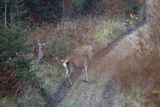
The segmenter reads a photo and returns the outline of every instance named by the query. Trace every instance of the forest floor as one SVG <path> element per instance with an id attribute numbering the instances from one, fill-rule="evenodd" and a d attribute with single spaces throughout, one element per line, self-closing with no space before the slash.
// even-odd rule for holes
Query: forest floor
<path id="1" fill-rule="evenodd" d="M 95 56 L 91 62 L 91 65 L 89 69 L 89 82 L 87 82 L 83 81 L 84 77 L 80 72 L 76 74 L 72 75 L 72 81 L 74 81 L 73 86 L 69 87 L 66 85 L 65 81 L 60 85 L 57 91 L 50 96 L 48 96 L 48 102 L 47 107 L 115 107 L 114 100 L 115 100 L 114 96 L 116 92 L 115 92 L 114 88 L 119 88 L 117 87 L 112 87 L 113 81 L 115 76 L 119 70 L 118 69 L 118 65 L 123 62 L 120 62 L 124 59 L 129 55 L 133 53 L 138 47 L 137 45 L 140 38 L 138 35 L 140 30 L 142 32 L 147 32 L 143 30 L 147 30 L 147 26 L 146 24 L 142 26 L 121 37 L 114 41 L 107 47 L 102 50 Z"/>

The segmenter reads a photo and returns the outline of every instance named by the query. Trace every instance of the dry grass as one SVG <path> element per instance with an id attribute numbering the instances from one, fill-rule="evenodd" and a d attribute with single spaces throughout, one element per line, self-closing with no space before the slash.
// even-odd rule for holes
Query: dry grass
<path id="1" fill-rule="evenodd" d="M 42 95 L 40 88 L 42 88 L 48 95 L 52 94 L 58 90 L 58 88 L 64 80 L 64 71 L 62 67 L 59 63 L 59 59 L 60 59 L 67 56 L 70 51 L 75 54 L 82 53 L 88 53 L 90 43 L 94 42 L 102 47 L 105 46 L 114 39 L 122 32 L 126 29 L 124 27 L 122 22 L 114 20 L 106 20 L 105 18 L 101 17 L 96 17 L 86 16 L 88 17 L 83 17 L 76 19 L 63 19 L 61 23 L 59 23 L 55 26 L 51 24 L 49 25 L 45 25 L 41 27 L 37 27 L 35 31 L 30 34 L 28 38 L 29 42 L 34 43 L 34 41 L 39 39 L 47 43 L 45 47 L 45 51 L 44 58 L 51 59 L 56 59 L 57 62 L 52 63 L 52 65 L 45 61 L 39 65 L 38 69 L 32 72 L 36 72 L 36 76 L 35 85 L 41 87 L 33 91 L 31 87 L 26 90 L 25 91 L 22 95 L 13 97 L 11 99 L 7 98 L 4 97 L 4 98 L 0 100 L 0 106 L 5 107 L 15 107 L 19 106 L 26 107 L 34 107 L 38 106 L 39 107 L 43 107 L 46 103 L 46 101 Z M 35 54 L 33 53 L 31 52 L 31 54 Z"/>
<path id="2" fill-rule="evenodd" d="M 125 107 L 123 106 L 130 107 L 152 107 L 147 103 L 153 103 L 151 104 L 155 106 L 151 106 L 153 107 L 157 107 L 156 105 L 160 104 L 160 101 L 158 96 L 160 95 L 159 91 L 160 87 L 160 81 L 159 83 L 160 74 L 159 70 L 160 68 L 159 64 L 160 62 L 160 58 L 159 56 L 155 56 L 151 57 L 151 58 L 147 64 L 142 63 L 141 61 L 133 56 L 130 56 L 128 57 L 121 62 L 125 62 L 119 66 L 120 71 L 116 79 L 117 79 L 120 88 L 119 90 L 117 89 L 120 93 L 116 95 L 115 100 L 115 105 L 119 105 L 119 107 Z"/>
<path id="3" fill-rule="evenodd" d="M 62 74 L 65 74 L 61 65 L 57 64 L 54 64 L 54 66 L 47 63 L 43 63 L 45 64 L 41 64 L 37 70 L 33 72 L 36 72 L 36 77 L 38 80 L 38 84 L 36 81 L 34 85 L 38 86 L 38 88 L 28 87 L 30 88 L 25 89 L 25 91 L 21 90 L 23 91 L 23 94 L 20 94 L 14 93 L 15 94 L 11 97 L 1 97 L 0 102 L 0 107 L 44 107 L 46 105 L 47 101 L 45 98 L 47 96 L 51 95 L 57 91 L 58 89 L 58 88 L 64 80 L 64 75 Z M 23 84 L 19 83 L 21 84 L 18 85 L 23 86 L 24 89 L 25 88 Z M 43 89 L 44 91 L 45 92 L 40 92 L 43 91 L 39 89 Z M 15 86 L 13 85 L 12 85 L 13 87 Z M 42 94 L 45 93 L 45 95 Z M 17 90 L 19 91 L 18 88 Z"/>
<path id="4" fill-rule="evenodd" d="M 64 74 L 62 66 L 56 63 L 62 58 L 65 57 L 69 54 L 71 49 L 74 54 L 83 53 L 87 53 L 87 52 L 89 48 L 89 44 L 94 41 L 98 47 L 99 48 L 106 46 L 109 43 L 113 40 L 123 32 L 127 30 L 124 24 L 124 23 L 119 20 L 110 19 L 106 19 L 106 17 L 96 17 L 91 16 L 81 17 L 83 16 L 80 17 L 76 19 L 62 19 L 62 21 L 56 25 L 50 24 L 45 24 L 40 27 L 36 27 L 35 31 L 30 34 L 27 39 L 31 42 L 32 42 L 39 39 L 47 43 L 44 58 L 51 59 L 53 59 L 57 61 L 54 65 L 51 65 L 47 63 L 40 64 L 39 68 L 36 72 L 36 75 L 41 88 L 45 90 L 47 94 L 52 94 L 57 91 L 57 89 L 61 83 L 64 79 L 63 74 Z M 28 89 L 24 94 L 15 98 L 10 99 L 8 98 L 4 98 L 0 100 L 0 107 L 18 107 L 16 106 L 25 107 L 42 107 L 44 106 L 46 102 L 44 98 L 45 97 L 41 95 L 41 93 L 34 91 Z M 113 7 L 113 9 L 109 12 L 110 16 L 118 12 L 117 7 Z M 126 79 L 130 74 L 134 74 L 129 72 L 126 76 Z M 80 89 L 78 85 L 74 87 L 76 87 L 79 92 Z M 130 82 L 125 84 L 130 84 L 133 80 L 134 78 L 130 80 L 132 81 Z M 137 74 L 133 77 L 135 77 L 140 74 Z M 137 78 L 138 79 L 141 77 Z M 72 90 L 75 91 L 77 90 Z M 78 92 L 73 92 L 76 93 Z"/>
<path id="5" fill-rule="evenodd" d="M 66 56 L 62 54 L 66 52 L 64 52 L 67 48 L 67 51 L 72 50 L 73 53 L 77 53 L 78 52 L 83 53 L 87 49 L 88 45 L 94 41 L 97 46 L 101 48 L 105 46 L 113 40 L 123 32 L 127 31 L 126 30 L 124 23 L 118 20 L 109 20 L 103 17 L 89 16 L 87 16 L 85 17 L 82 16 L 76 19 L 68 19 L 66 18 L 64 19 L 59 23 L 55 26 L 51 25 L 45 25 L 39 28 L 33 33 L 31 35 L 32 40 L 35 40 L 40 39 L 43 41 L 47 42 L 47 54 L 52 54 L 51 56 L 55 58 L 55 57 L 62 58 Z M 62 53 L 58 53 L 62 51 L 58 51 L 54 52 L 52 50 L 56 51 L 55 50 L 55 46 L 54 44 L 57 44 L 56 47 L 62 47 L 63 49 Z M 62 43 L 58 43 L 59 39 L 60 38 L 61 38 L 64 40 L 60 40 Z M 62 44 L 65 43 L 65 46 L 61 46 L 64 45 Z M 74 51 L 74 50 L 78 50 L 79 51 Z M 65 41 L 66 42 L 68 43 L 66 44 Z M 56 48 L 57 49 L 59 49 L 60 48 Z"/>
<path id="6" fill-rule="evenodd" d="M 116 95 L 115 100 L 115 107 L 158 107 L 160 104 L 160 81 L 159 83 L 160 77 L 160 71 L 159 73 L 160 65 L 159 67 L 160 61 L 160 31 L 159 33 L 160 25 L 159 18 L 156 16 L 160 16 L 159 10 L 160 2 L 156 1 L 154 4 L 154 0 L 149 8 L 148 16 L 149 34 L 149 40 L 145 41 L 144 45 L 144 40 L 140 40 L 138 44 L 139 50 L 134 53 L 133 55 L 126 57 L 127 58 L 121 61 L 125 63 L 123 63 L 119 65 L 119 71 L 120 71 L 116 78 L 120 87 L 119 92 L 120 93 Z M 147 49 L 148 45 L 152 50 L 150 53 Z M 141 34 L 141 39 L 146 37 L 144 36 L 142 32 Z M 138 53 L 139 57 L 136 57 Z"/>

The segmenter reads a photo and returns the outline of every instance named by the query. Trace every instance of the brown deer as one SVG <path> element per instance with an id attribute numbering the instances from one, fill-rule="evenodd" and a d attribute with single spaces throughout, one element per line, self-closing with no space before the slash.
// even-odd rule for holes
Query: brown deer
<path id="1" fill-rule="evenodd" d="M 69 82 L 70 85 L 72 85 L 72 82 L 70 78 L 71 73 L 72 73 L 77 69 L 78 69 L 82 70 L 84 75 L 85 75 L 85 80 L 88 81 L 89 81 L 88 76 L 88 69 L 90 62 L 93 57 L 93 46 L 90 46 L 90 49 L 88 54 L 80 54 L 71 56 L 67 58 L 65 58 L 67 59 L 61 62 L 63 62 L 63 66 L 65 70 L 66 74 L 66 82 Z"/>

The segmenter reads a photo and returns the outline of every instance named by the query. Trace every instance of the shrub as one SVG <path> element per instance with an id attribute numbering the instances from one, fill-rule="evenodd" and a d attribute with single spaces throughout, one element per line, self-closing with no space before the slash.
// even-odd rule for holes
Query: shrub
<path id="1" fill-rule="evenodd" d="M 68 46 L 68 39 L 65 37 L 60 37 L 62 36 L 58 37 L 59 36 L 52 38 L 54 39 L 49 40 L 48 48 L 50 56 L 51 54 L 53 58 L 61 58 L 65 56 L 69 53 Z"/>
<path id="2" fill-rule="evenodd" d="M 10 28 L 4 28 L 0 29 L 0 62 L 4 62 L 3 63 L 9 60 L 10 59 L 12 60 L 14 58 L 20 53 L 18 52 L 24 52 L 25 48 L 26 50 L 25 38 L 25 34 L 24 30 L 20 29 L 17 27 L 10 27 L 12 28 L 8 27 Z"/>
<path id="3" fill-rule="evenodd" d="M 0 30 L 0 65 L 2 65 L 2 69 L 4 69 L 4 70 L 0 72 L 3 77 L 3 78 L 0 79 L 1 84 L 1 88 L 0 90 L 1 94 L 0 96 L 3 97 L 10 96 L 11 98 L 15 95 L 16 97 L 16 93 L 18 95 L 23 95 L 26 90 L 28 90 L 28 87 L 34 86 L 37 79 L 35 72 L 30 72 L 30 60 L 24 57 L 29 46 L 26 42 L 26 34 L 27 34 L 26 30 L 24 30 L 22 26 L 14 25 L 15 24 L 11 25 L 7 28 L 3 28 L 3 26 Z M 18 94 L 17 92 L 18 90 Z"/>
<path id="4" fill-rule="evenodd" d="M 55 62 L 54 66 L 49 64 L 44 64 L 40 65 L 39 69 L 36 71 L 36 75 L 39 79 L 38 82 L 39 80 L 40 87 L 42 87 L 44 89 L 45 93 L 52 93 L 56 92 L 59 86 L 64 79 L 65 72 L 63 70 L 62 65 L 56 64 Z"/>
<path id="5" fill-rule="evenodd" d="M 120 34 L 125 31 L 126 31 L 126 29 L 123 23 L 124 22 L 122 22 L 118 20 L 108 20 L 103 17 L 94 17 L 89 16 L 85 17 L 81 17 L 80 19 L 69 20 L 65 20 L 61 23 L 58 24 L 57 27 L 54 32 L 54 35 L 61 34 L 59 35 L 63 35 L 69 38 L 70 42 L 69 47 L 70 45 L 70 48 L 74 49 L 81 45 L 88 45 L 89 43 L 89 41 L 94 41 L 99 44 L 104 46 L 105 45 L 109 42 L 111 41 Z"/>
<path id="6" fill-rule="evenodd" d="M 125 28 L 122 22 L 118 21 L 110 20 L 101 20 L 100 24 L 98 25 L 97 26 L 93 36 L 95 40 L 95 41 L 104 46 L 108 46 L 106 45 L 117 37 L 123 32 L 125 31 Z"/>

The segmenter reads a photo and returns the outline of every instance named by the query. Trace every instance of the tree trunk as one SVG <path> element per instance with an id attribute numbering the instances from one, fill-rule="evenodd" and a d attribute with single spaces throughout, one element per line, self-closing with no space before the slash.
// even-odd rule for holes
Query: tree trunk
<path id="1" fill-rule="evenodd" d="M 5 8 L 4 15 L 4 25 L 6 29 L 7 27 L 7 1 L 4 1 Z"/>

